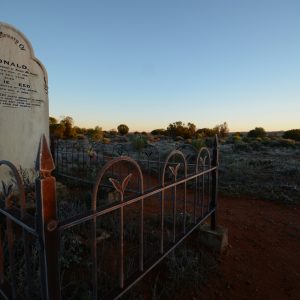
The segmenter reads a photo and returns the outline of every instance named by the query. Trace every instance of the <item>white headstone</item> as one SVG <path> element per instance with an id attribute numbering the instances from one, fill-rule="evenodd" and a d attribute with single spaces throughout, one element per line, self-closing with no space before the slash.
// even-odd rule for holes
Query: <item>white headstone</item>
<path id="1" fill-rule="evenodd" d="M 48 83 L 46 70 L 39 60 L 35 56 L 31 44 L 23 34 L 12 26 L 4 23 L 0 23 L 0 160 L 7 160 L 13 163 L 17 168 L 30 169 L 34 169 L 41 137 L 44 133 L 49 143 L 49 115 L 48 92 Z"/>

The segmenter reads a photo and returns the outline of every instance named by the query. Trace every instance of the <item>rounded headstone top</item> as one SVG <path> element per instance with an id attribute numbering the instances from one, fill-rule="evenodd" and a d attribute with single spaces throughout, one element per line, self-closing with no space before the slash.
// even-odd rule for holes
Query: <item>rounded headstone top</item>
<path id="1" fill-rule="evenodd" d="M 46 70 L 42 63 L 35 57 L 34 51 L 30 41 L 27 38 L 21 31 L 17 29 L 13 26 L 4 22 L 0 22 L 0 38 L 1 52 L 2 56 L 6 56 L 8 59 L 14 52 L 14 56 L 19 56 L 21 60 L 26 58 L 25 57 L 31 58 L 34 62 L 38 64 L 42 70 L 44 74 L 46 82 L 48 81 L 47 74 Z"/>
<path id="2" fill-rule="evenodd" d="M 30 42 L 24 34 L 13 26 L 9 24 L 2 22 L 0 22 L 0 38 L 6 39 L 5 38 L 9 39 L 22 51 L 29 52 L 30 56 L 34 56 L 34 52 L 32 46 Z"/>
<path id="3" fill-rule="evenodd" d="M 24 34 L 11 25 L 0 22 L 0 140 L 1 144 L 0 151 L 0 160 L 7 160 L 14 164 L 17 168 L 28 169 L 34 169 L 40 141 L 43 135 L 49 142 L 49 118 L 48 83 L 47 73 L 42 63 L 34 56 L 34 52 L 31 44 Z"/>

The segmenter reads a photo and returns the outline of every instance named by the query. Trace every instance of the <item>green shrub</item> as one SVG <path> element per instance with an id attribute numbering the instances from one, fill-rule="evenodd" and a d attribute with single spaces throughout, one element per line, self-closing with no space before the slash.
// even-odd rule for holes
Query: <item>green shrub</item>
<path id="1" fill-rule="evenodd" d="M 235 134 L 232 138 L 233 143 L 236 143 L 242 141 L 242 140 L 241 136 L 236 135 Z"/>
<path id="2" fill-rule="evenodd" d="M 215 136 L 216 133 L 214 129 L 206 128 L 200 128 L 202 129 L 198 129 L 196 132 L 196 134 L 202 137 L 211 137 Z"/>
<path id="3" fill-rule="evenodd" d="M 245 143 L 247 143 L 251 140 L 246 136 L 244 136 L 243 138 L 242 136 L 242 141 Z"/>
<path id="4" fill-rule="evenodd" d="M 263 145 L 266 146 L 273 148 L 283 147 L 288 148 L 294 148 L 296 143 L 295 141 L 290 139 L 277 138 L 273 138 L 271 139 L 264 139 L 263 141 Z"/>
<path id="5" fill-rule="evenodd" d="M 236 141 L 234 144 L 233 148 L 234 150 L 240 152 L 238 151 L 246 152 L 251 151 L 251 148 L 248 143 L 247 143 L 243 141 Z"/>
<path id="6" fill-rule="evenodd" d="M 255 129 L 249 131 L 247 135 L 248 137 L 253 138 L 264 138 L 266 136 L 266 132 L 265 132 L 264 128 L 260 127 L 256 127 Z"/>
<path id="7" fill-rule="evenodd" d="M 196 148 L 196 149 L 200 150 L 201 148 L 206 146 L 204 140 L 199 138 L 197 139 L 192 139 L 190 143 L 190 144 Z"/>
<path id="8" fill-rule="evenodd" d="M 143 135 L 137 135 L 132 137 L 131 142 L 133 146 L 136 150 L 140 152 L 147 144 L 147 136 Z"/>
<path id="9" fill-rule="evenodd" d="M 120 124 L 117 128 L 117 129 L 119 133 L 119 134 L 124 135 L 125 135 L 129 132 L 129 128 L 128 126 L 124 124 Z"/>
<path id="10" fill-rule="evenodd" d="M 287 139 L 291 139 L 296 141 L 300 141 L 300 129 L 291 129 L 293 130 L 289 130 L 285 132 L 284 131 L 283 138 Z"/>
<path id="11" fill-rule="evenodd" d="M 278 139 L 279 145 L 283 147 L 295 147 L 295 140 L 291 139 Z"/>
<path id="12" fill-rule="evenodd" d="M 261 142 L 256 140 L 254 140 L 249 143 L 249 144 L 252 149 L 256 151 L 261 150 L 263 146 Z"/>
<path id="13" fill-rule="evenodd" d="M 88 129 L 87 135 L 89 136 L 91 140 L 97 142 L 102 140 L 104 135 L 101 127 L 97 126 L 93 129 Z"/>
<path id="14" fill-rule="evenodd" d="M 232 135 L 229 135 L 224 141 L 225 144 L 234 144 L 236 142 L 241 141 L 241 136 L 239 135 L 235 135 L 236 134 Z"/>

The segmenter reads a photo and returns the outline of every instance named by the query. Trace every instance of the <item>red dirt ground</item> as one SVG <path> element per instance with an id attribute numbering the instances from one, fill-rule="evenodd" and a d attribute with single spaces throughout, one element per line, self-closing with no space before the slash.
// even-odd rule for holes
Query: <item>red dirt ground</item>
<path id="1" fill-rule="evenodd" d="M 268 201 L 257 200 L 220 198 L 217 220 L 218 224 L 228 228 L 229 246 L 227 252 L 219 257 L 219 266 L 217 274 L 212 275 L 207 284 L 203 289 L 202 297 L 189 297 L 185 299 L 203 299 L 207 300 L 216 299 L 265 299 L 300 299 L 300 206 L 288 206 Z"/>

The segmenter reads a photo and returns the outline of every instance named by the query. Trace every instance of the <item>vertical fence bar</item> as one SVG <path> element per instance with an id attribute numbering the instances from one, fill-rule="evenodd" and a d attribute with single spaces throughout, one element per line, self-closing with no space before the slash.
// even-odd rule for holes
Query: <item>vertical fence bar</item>
<path id="1" fill-rule="evenodd" d="M 218 180 L 218 173 L 219 157 L 219 153 L 218 138 L 216 134 L 214 141 L 213 154 L 212 163 L 212 167 L 216 167 L 216 168 L 212 173 L 212 184 L 211 203 L 211 209 L 215 209 L 211 216 L 211 229 L 215 230 L 216 226 L 216 210 L 217 200 Z"/>
<path id="2" fill-rule="evenodd" d="M 160 249 L 160 253 L 163 254 L 164 252 L 164 200 L 165 190 L 162 190 L 161 195 L 161 236 L 160 243 L 161 241 Z"/>
<path id="3" fill-rule="evenodd" d="M 175 243 L 176 237 L 176 213 L 177 207 L 176 203 L 177 195 L 177 185 L 175 185 L 173 189 L 174 194 L 173 195 L 173 243 Z M 175 174 L 174 182 L 176 182 L 176 176 Z"/>
<path id="4" fill-rule="evenodd" d="M 91 239 L 91 243 L 92 273 L 92 298 L 93 300 L 97 300 L 98 296 L 97 281 L 98 283 L 98 276 L 97 265 L 98 267 L 97 258 L 97 217 L 95 215 L 93 216 L 92 229 L 91 235 L 92 235 Z M 92 204 L 92 208 L 94 215 L 96 212 L 97 206 L 97 190 L 93 190 Z M 79 155 L 78 153 L 78 157 L 80 157 Z"/>
<path id="5" fill-rule="evenodd" d="M 97 268 L 97 220 L 96 216 L 93 217 L 92 230 L 92 284 L 93 292 L 92 290 L 93 300 L 97 300 L 98 295 L 97 284 L 98 279 Z M 93 201 L 93 207 L 92 207 L 94 214 L 96 211 L 96 202 L 94 203 Z"/>
<path id="6" fill-rule="evenodd" d="M 143 272 L 144 268 L 144 233 L 144 199 L 142 199 L 140 205 L 140 271 Z"/>
<path id="7" fill-rule="evenodd" d="M 119 273 L 120 279 L 120 288 L 123 288 L 124 286 L 124 208 L 123 205 L 120 209 L 120 275 Z M 122 203 L 124 199 L 123 196 L 123 192 L 121 195 L 121 201 Z"/>
<path id="8" fill-rule="evenodd" d="M 71 161 L 71 172 L 69 173 L 72 173 L 74 169 L 74 146 L 76 145 L 72 144 L 72 148 L 71 152 L 72 150 Z"/>
<path id="9" fill-rule="evenodd" d="M 17 296 L 17 285 L 16 287 L 17 276 L 15 264 L 14 241 L 15 238 L 14 233 L 14 227 L 12 221 L 9 217 L 6 217 L 7 231 L 8 248 L 9 254 L 9 259 L 11 278 L 11 291 L 12 299 L 15 299 Z M 17 188 L 19 192 L 18 198 L 21 208 L 21 220 L 23 221 L 25 217 L 26 211 L 26 205 L 24 184 L 18 171 L 14 165 L 8 161 L 4 161 L 0 161 L 0 166 L 3 164 L 9 167 L 14 179 Z M 25 291 L 27 299 L 31 299 L 31 283 L 32 279 L 31 275 L 29 246 L 29 236 L 23 227 L 22 232 L 22 237 L 24 245 L 24 252 L 25 270 L 26 284 Z M 4 232 L 2 236 L 2 226 L 0 226 L 0 283 L 4 285 L 4 255 L 3 250 Z M 15 193 L 11 191 L 6 194 L 5 192 L 5 208 L 7 209 L 13 206 L 14 199 Z"/>
<path id="10" fill-rule="evenodd" d="M 30 236 L 27 231 L 23 228 L 22 232 L 22 236 L 24 245 L 24 256 L 26 271 L 26 295 L 28 299 L 31 299 L 32 289 L 32 275 L 30 261 L 31 263 L 30 244 Z M 24 186 L 22 180 L 19 175 L 18 176 L 17 174 L 16 179 L 18 183 L 19 191 L 21 199 L 21 220 L 24 221 L 26 213 L 26 204 L 25 191 Z"/>
<path id="11" fill-rule="evenodd" d="M 55 168 L 53 160 L 44 135 L 43 135 L 40 145 L 39 154 L 37 161 L 37 171 L 39 172 L 39 176 L 36 180 L 36 199 L 37 203 L 36 220 L 40 243 L 40 266 L 42 289 L 42 298 L 46 300 L 61 300 L 60 289 L 59 266 L 59 238 L 57 214 L 56 189 L 56 179 L 50 175 Z"/>
<path id="12" fill-rule="evenodd" d="M 55 145 L 56 151 L 55 158 L 54 162 L 55 160 L 56 171 L 59 172 L 60 172 L 61 166 L 61 152 L 59 148 L 60 144 L 59 138 L 58 140 L 57 138 Z"/>
<path id="13" fill-rule="evenodd" d="M 198 175 L 195 180 L 195 192 L 194 196 L 193 211 L 193 215 L 194 225 L 196 222 L 196 205 L 197 205 L 199 201 L 198 197 L 199 199 L 199 195 L 198 180 Z M 196 173 L 198 173 L 198 169 L 196 166 L 197 170 L 196 168 Z"/>
<path id="14" fill-rule="evenodd" d="M 140 271 L 143 272 L 144 270 L 144 199 L 145 198 L 141 199 L 140 208 Z M 141 170 L 139 170 L 140 186 L 140 192 L 143 196 L 144 192 L 144 178 L 143 178 Z"/>
<path id="15" fill-rule="evenodd" d="M 200 177 L 202 177 L 202 187 L 201 189 L 202 193 L 201 204 L 202 202 L 201 209 L 201 219 L 204 215 L 204 211 L 205 199 L 205 174 L 204 174 Z M 205 160 L 203 160 L 202 171 L 203 173 L 205 170 Z"/>
<path id="16" fill-rule="evenodd" d="M 11 276 L 11 280 L 12 298 L 15 299 L 16 299 L 17 284 L 16 283 L 16 269 L 15 265 L 14 246 L 14 239 L 13 224 L 11 220 L 7 217 L 6 216 L 7 236 L 8 243 L 9 257 L 9 263 Z M 10 204 L 6 201 L 5 205 L 7 209 L 8 208 Z"/>
<path id="17" fill-rule="evenodd" d="M 183 224 L 183 234 L 187 233 L 186 232 L 186 218 L 187 202 L 187 182 L 185 182 L 184 185 L 184 212 L 183 219 L 184 217 Z M 187 176 L 188 175 L 185 175 L 185 179 Z"/>
<path id="18" fill-rule="evenodd" d="M 3 231 L 2 225 L 0 225 L 0 284 L 3 285 L 4 281 L 4 257 L 3 248 L 4 234 L 2 234 L 2 229 Z"/>

